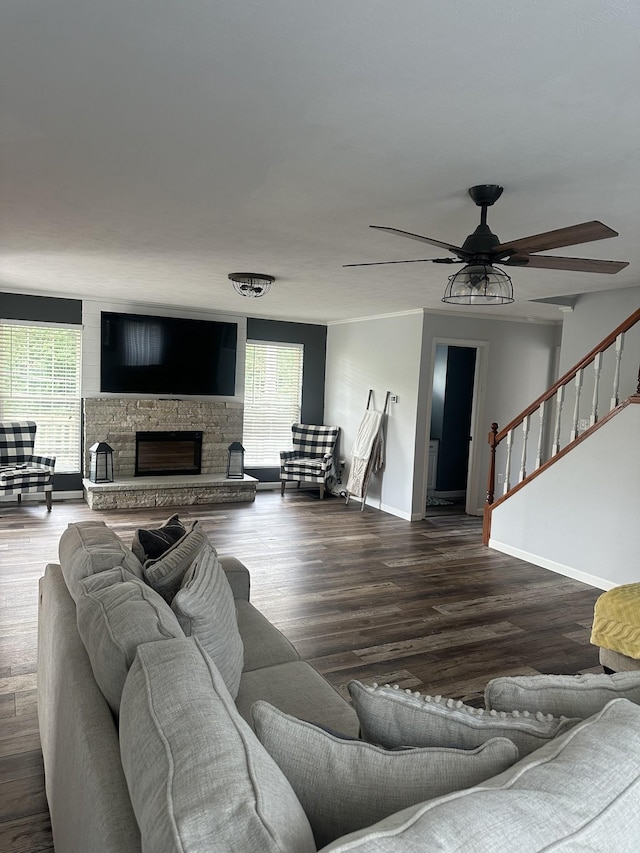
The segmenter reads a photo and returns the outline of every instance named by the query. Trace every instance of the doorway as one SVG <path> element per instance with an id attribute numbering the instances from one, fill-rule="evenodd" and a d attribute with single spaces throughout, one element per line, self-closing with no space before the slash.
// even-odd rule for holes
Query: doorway
<path id="1" fill-rule="evenodd" d="M 477 512 L 473 473 L 474 469 L 473 440 L 477 415 L 477 404 L 478 380 L 482 347 L 479 343 L 464 341 L 434 341 L 431 407 L 429 423 L 429 447 L 425 514 L 458 512 L 472 514 Z"/>

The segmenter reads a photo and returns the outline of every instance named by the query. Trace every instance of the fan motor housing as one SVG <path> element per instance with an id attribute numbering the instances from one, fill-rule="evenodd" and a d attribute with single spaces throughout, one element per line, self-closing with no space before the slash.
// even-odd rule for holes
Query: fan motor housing
<path id="1" fill-rule="evenodd" d="M 478 185 L 472 187 L 467 191 L 477 206 L 491 206 L 499 199 L 503 191 L 502 186 L 490 184 Z"/>

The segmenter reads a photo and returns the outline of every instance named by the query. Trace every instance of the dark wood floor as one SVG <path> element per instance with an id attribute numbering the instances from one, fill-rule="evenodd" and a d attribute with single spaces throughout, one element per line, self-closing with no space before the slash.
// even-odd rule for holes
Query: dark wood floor
<path id="1" fill-rule="evenodd" d="M 481 520 L 447 508 L 430 510 L 427 520 L 411 523 L 331 497 L 320 502 L 313 493 L 291 491 L 283 500 L 278 492 L 259 492 L 255 503 L 178 509 L 183 520 L 200 519 L 219 553 L 237 555 L 252 571 L 252 601 L 291 639 L 301 653 L 344 694 L 349 679 L 395 683 L 479 703 L 486 680 L 502 674 L 599 672 L 596 649 L 588 643 L 593 605 L 601 591 L 482 547 Z M 174 509 L 92 513 L 82 502 L 55 503 L 49 515 L 43 505 L 0 506 L 0 850 L 27 853 L 53 850 L 44 791 L 36 709 L 37 585 L 46 563 L 57 560 L 57 540 L 68 523 L 97 517 L 108 522 L 128 544 L 136 527 L 159 525 Z"/>

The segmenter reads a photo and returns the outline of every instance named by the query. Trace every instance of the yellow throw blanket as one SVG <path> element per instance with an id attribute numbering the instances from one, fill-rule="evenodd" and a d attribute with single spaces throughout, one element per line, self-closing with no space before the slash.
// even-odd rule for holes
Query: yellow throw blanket
<path id="1" fill-rule="evenodd" d="M 597 600 L 594 607 L 594 617 L 590 643 L 635 659 L 640 659 L 640 583 L 633 583 L 616 587 L 602 594 Z"/>

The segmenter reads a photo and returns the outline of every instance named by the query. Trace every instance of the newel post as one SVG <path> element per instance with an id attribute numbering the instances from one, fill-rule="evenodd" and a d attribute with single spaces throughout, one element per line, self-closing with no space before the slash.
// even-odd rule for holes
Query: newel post
<path id="1" fill-rule="evenodd" d="M 496 455 L 498 424 L 494 422 L 491 425 L 491 430 L 488 435 L 488 443 L 490 447 L 490 460 L 487 489 L 486 503 L 484 508 L 483 529 L 483 544 L 487 545 L 490 537 L 491 515 L 491 506 L 494 502 L 495 488 L 495 473 Z"/>

